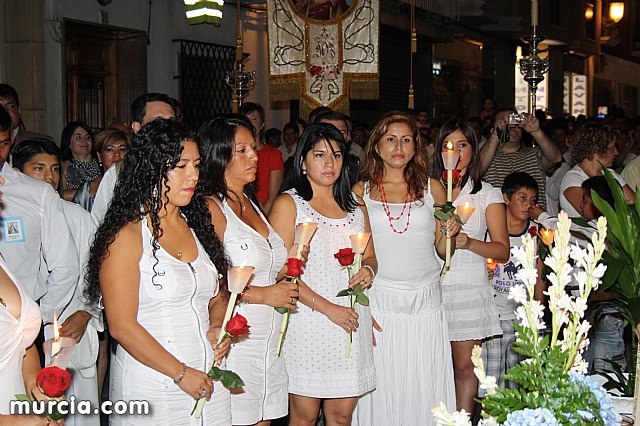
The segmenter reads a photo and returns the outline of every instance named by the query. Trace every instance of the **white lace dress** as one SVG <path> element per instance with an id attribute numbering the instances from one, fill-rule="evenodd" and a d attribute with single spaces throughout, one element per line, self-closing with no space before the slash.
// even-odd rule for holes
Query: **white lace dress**
<path id="1" fill-rule="evenodd" d="M 486 259 L 469 250 L 457 249 L 451 260 L 451 268 L 443 280 L 442 291 L 449 330 L 449 337 L 451 341 L 479 340 L 489 337 L 502 334 L 497 309 L 493 295 L 493 289 L 489 282 L 486 269 Z M 504 204 L 500 190 L 485 182 L 482 182 L 482 189 L 475 194 L 471 194 L 472 184 L 469 180 L 454 202 L 454 206 L 461 206 L 467 202 L 476 209 L 461 230 L 470 237 L 485 242 L 485 235 L 487 231 L 486 210 L 490 204 Z"/>
<path id="2" fill-rule="evenodd" d="M 414 425 L 426 426 L 434 424 L 431 409 L 444 401 L 449 410 L 455 410 L 455 390 L 450 342 L 439 281 L 440 267 L 434 245 L 435 233 L 434 201 L 428 187 L 423 200 L 411 203 L 411 215 L 407 232 L 400 234 L 393 231 L 381 202 L 370 199 L 368 184 L 363 197 L 368 210 L 379 269 L 369 293 L 372 314 L 383 329 L 382 333 L 375 332 L 377 344 L 373 351 L 377 377 L 377 388 L 359 400 L 357 410 L 357 425 L 364 426 Z M 389 203 L 389 211 L 394 218 L 402 214 L 403 204 Z M 404 228 L 407 211 L 399 222 L 400 231 Z"/>
<path id="3" fill-rule="evenodd" d="M 289 393 L 302 396 L 318 398 L 339 398 L 359 396 L 374 389 L 376 384 L 372 350 L 372 328 L 371 313 L 369 308 L 356 303 L 356 309 L 359 315 L 359 331 L 353 334 L 353 340 L 350 357 L 346 358 L 347 333 L 322 314 L 300 303 L 296 314 L 292 314 L 283 349 L 287 369 L 289 376 Z M 304 221 L 308 218 L 317 223 L 318 228 L 310 244 L 310 254 L 302 278 L 308 286 L 320 295 L 333 303 L 345 306 L 349 305 L 349 297 L 336 297 L 337 293 L 348 286 L 347 271 L 341 268 L 334 256 L 341 248 L 351 247 L 349 236 L 364 231 L 364 215 L 359 208 L 342 219 L 333 219 L 320 215 L 306 201 L 296 194 L 295 189 L 285 192 L 293 197 L 297 207 L 296 224 Z"/>

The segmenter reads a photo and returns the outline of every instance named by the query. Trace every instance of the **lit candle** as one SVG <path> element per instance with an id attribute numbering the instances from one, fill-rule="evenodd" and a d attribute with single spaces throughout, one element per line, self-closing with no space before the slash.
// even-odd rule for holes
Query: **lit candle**
<path id="1" fill-rule="evenodd" d="M 51 356 L 52 358 L 58 354 L 60 352 L 61 348 L 59 329 L 58 321 L 56 311 L 54 310 L 53 326 L 53 330 L 54 338 L 52 342 L 51 351 Z"/>
<path id="2" fill-rule="evenodd" d="M 461 220 L 463 224 L 467 222 L 470 217 L 471 217 L 475 210 L 475 208 L 471 206 L 470 207 L 469 201 L 465 202 L 464 206 L 458 206 L 456 210 L 457 213 Z"/>
<path id="3" fill-rule="evenodd" d="M 362 257 L 371 236 L 371 233 L 357 233 L 359 234 L 350 235 L 351 245 L 352 243 L 352 250 L 356 253 L 353 271 L 354 274 L 358 272 L 361 267 Z"/>
<path id="4" fill-rule="evenodd" d="M 252 275 L 255 269 L 253 266 L 244 266 L 244 262 L 241 266 L 236 266 L 229 269 L 227 277 L 229 290 L 231 294 L 222 324 L 222 325 L 218 340 L 217 345 L 221 343 L 225 335 L 224 331 L 227 323 L 230 319 L 234 309 L 238 294 L 242 292 Z"/>
<path id="5" fill-rule="evenodd" d="M 304 222 L 299 223 L 296 227 L 295 232 L 295 236 L 294 240 L 298 245 L 298 251 L 296 256 L 299 260 L 301 258 L 301 254 L 303 247 L 309 243 L 317 228 L 318 224 L 314 222 L 308 217 Z"/>
<path id="6" fill-rule="evenodd" d="M 538 26 L 538 0 L 531 0 L 531 26 L 533 27 Z"/>
<path id="7" fill-rule="evenodd" d="M 491 258 L 486 258 L 487 266 L 491 271 L 493 271 L 495 270 L 497 266 L 497 262 Z"/>
<path id="8" fill-rule="evenodd" d="M 553 243 L 554 237 L 554 231 L 551 229 L 543 229 L 540 233 L 540 237 L 545 245 L 549 246 Z"/>
<path id="9" fill-rule="evenodd" d="M 355 253 L 362 254 L 364 253 L 367 246 L 372 233 L 357 233 L 359 234 L 350 235 L 351 245 L 352 243 L 352 248 Z"/>
<path id="10" fill-rule="evenodd" d="M 452 172 L 455 168 L 457 164 L 459 157 L 460 153 L 458 150 L 454 150 L 453 142 L 449 140 L 445 145 L 445 149 L 442 153 L 443 164 L 447 172 L 447 201 L 452 201 L 452 188 L 453 182 Z"/>

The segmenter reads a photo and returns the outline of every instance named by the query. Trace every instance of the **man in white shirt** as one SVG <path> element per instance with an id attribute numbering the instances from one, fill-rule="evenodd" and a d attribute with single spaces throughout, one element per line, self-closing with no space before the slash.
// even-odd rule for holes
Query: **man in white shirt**
<path id="1" fill-rule="evenodd" d="M 167 95 L 159 93 L 147 93 L 136 98 L 131 106 L 131 113 L 132 117 L 131 130 L 136 135 L 145 124 L 158 118 L 175 118 L 175 114 L 173 102 Z M 107 211 L 113 195 L 117 179 L 119 168 L 118 163 L 109 168 L 104 175 L 97 192 L 95 198 L 91 213 L 91 215 L 96 225 L 100 225 Z"/>
<path id="2" fill-rule="evenodd" d="M 0 174 L 5 180 L 2 190 L 3 194 L 3 217 L 1 231 L 0 251 L 14 274 L 29 292 L 33 299 L 39 302 L 44 324 L 53 322 L 54 309 L 60 314 L 68 307 L 74 295 L 80 272 L 79 263 L 74 244 L 61 205 L 61 199 L 50 185 L 31 178 L 15 170 L 7 163 L 5 150 L 0 150 L 2 168 Z M 0 123 L 5 112 L 3 107 L 0 116 Z"/>

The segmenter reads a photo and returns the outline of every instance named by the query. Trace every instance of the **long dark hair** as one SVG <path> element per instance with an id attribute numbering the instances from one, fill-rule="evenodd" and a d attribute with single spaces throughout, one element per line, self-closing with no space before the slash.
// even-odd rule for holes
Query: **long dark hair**
<path id="1" fill-rule="evenodd" d="M 144 215 L 149 215 L 151 219 L 153 242 L 154 272 L 158 262 L 156 253 L 159 248 L 158 240 L 162 235 L 159 214 L 163 207 L 163 184 L 169 192 L 168 178 L 167 173 L 176 167 L 183 149 L 182 143 L 186 141 L 198 142 L 198 136 L 177 120 L 157 119 L 145 125 L 133 139 L 131 149 L 123 161 L 123 166 L 119 175 L 112 200 L 103 222 L 96 231 L 91 247 L 86 277 L 87 287 L 85 294 L 89 300 L 98 300 L 100 293 L 99 272 L 103 261 L 109 254 L 109 247 L 120 230 L 128 224 L 140 221 Z M 228 263 L 223 246 L 217 237 L 211 222 L 210 214 L 206 205 L 202 185 L 197 185 L 190 203 L 179 209 L 186 218 L 189 226 L 195 233 L 201 244 L 220 273 L 226 275 Z M 221 290 L 226 293 L 225 280 L 220 280 Z"/>
<path id="2" fill-rule="evenodd" d="M 391 111 L 383 116 L 371 131 L 368 142 L 364 149 L 363 160 L 360 166 L 360 179 L 366 182 L 370 182 L 372 186 L 377 186 L 384 177 L 385 169 L 385 165 L 377 150 L 378 145 L 384 136 L 388 131 L 390 126 L 397 123 L 404 124 L 410 128 L 414 143 L 415 152 L 413 157 L 408 162 L 403 172 L 403 176 L 409 191 L 415 199 L 421 199 L 424 194 L 424 190 L 428 185 L 428 162 L 427 153 L 421 138 L 419 136 L 415 121 L 415 119 L 406 113 L 398 111 Z"/>
<path id="3" fill-rule="evenodd" d="M 71 149 L 71 139 L 76 129 L 79 127 L 83 129 L 90 135 L 92 140 L 91 157 L 95 159 L 97 156 L 94 146 L 93 142 L 94 136 L 90 127 L 86 123 L 79 121 L 73 121 L 68 124 L 64 128 L 61 134 L 61 161 L 70 161 L 74 158 Z"/>
<path id="4" fill-rule="evenodd" d="M 293 161 L 292 186 L 304 200 L 309 201 L 313 196 L 313 191 L 310 183 L 307 177 L 303 172 L 302 164 L 308 152 L 312 150 L 317 143 L 322 141 L 327 142 L 330 147 L 330 141 L 335 141 L 338 145 L 339 149 L 343 156 L 342 167 L 339 175 L 333 186 L 333 195 L 338 205 L 343 211 L 352 212 L 359 206 L 352 193 L 349 183 L 348 170 L 348 155 L 346 143 L 341 132 L 336 129 L 333 125 L 326 123 L 314 124 L 307 127 L 301 136 L 297 146 Z"/>
<path id="5" fill-rule="evenodd" d="M 221 198 L 228 198 L 229 192 L 224 176 L 227 168 L 233 157 L 235 149 L 235 137 L 240 126 L 247 129 L 255 139 L 255 129 L 246 116 L 237 114 L 221 114 L 203 123 L 198 132 L 201 141 L 200 150 L 202 154 L 201 164 L 203 173 L 200 178 L 206 196 L 215 195 Z M 244 192 L 255 204 L 259 205 L 255 193 L 255 182 L 245 185 Z M 241 194 L 235 194 L 238 198 Z"/>
<path id="6" fill-rule="evenodd" d="M 479 154 L 478 144 L 474 130 L 467 121 L 455 118 L 452 118 L 444 122 L 437 137 L 435 147 L 435 157 L 433 167 L 433 177 L 437 179 L 441 179 L 442 173 L 445 170 L 441 154 L 443 145 L 446 137 L 457 130 L 461 131 L 466 139 L 470 143 L 472 150 L 472 158 L 468 167 L 467 173 L 463 177 L 459 187 L 463 188 L 466 185 L 469 179 L 471 179 L 473 186 L 471 194 L 475 194 L 482 188 L 481 177 L 481 168 Z"/>

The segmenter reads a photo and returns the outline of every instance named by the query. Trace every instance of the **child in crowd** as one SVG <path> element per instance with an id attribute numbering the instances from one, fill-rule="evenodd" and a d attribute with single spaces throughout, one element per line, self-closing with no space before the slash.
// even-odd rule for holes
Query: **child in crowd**
<path id="1" fill-rule="evenodd" d="M 482 354 L 487 374 L 496 377 L 500 387 L 513 387 L 514 383 L 505 381 L 501 376 L 518 363 L 520 356 L 513 350 L 512 346 L 515 339 L 515 331 L 514 322 L 516 318 L 515 311 L 520 304 L 508 298 L 511 288 L 524 283 L 515 276 L 520 268 L 511 257 L 506 264 L 497 264 L 493 276 L 492 283 L 496 305 L 498 310 L 502 335 L 484 341 Z M 514 172 L 506 177 L 502 186 L 502 192 L 506 207 L 506 218 L 511 248 L 522 246 L 521 237 L 529 232 L 537 242 L 538 225 L 530 219 L 529 208 L 535 204 L 538 196 L 538 184 L 529 174 L 522 172 Z M 538 278 L 534 291 L 534 296 L 540 303 L 544 303 L 544 282 L 541 277 L 542 262 L 538 261 Z"/>

